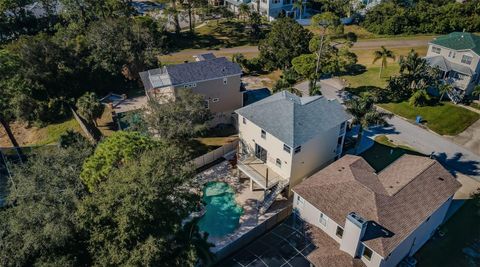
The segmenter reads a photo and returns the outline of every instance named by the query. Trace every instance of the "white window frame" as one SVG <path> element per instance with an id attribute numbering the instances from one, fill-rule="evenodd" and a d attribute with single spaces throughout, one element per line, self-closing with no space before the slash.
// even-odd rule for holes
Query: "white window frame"
<path id="1" fill-rule="evenodd" d="M 276 160 L 276 166 L 280 168 L 281 168 L 282 164 L 281 160 L 278 158 Z"/>
<path id="2" fill-rule="evenodd" d="M 368 261 L 372 261 L 371 260 L 373 257 L 373 250 L 364 245 L 363 246 L 362 255 L 361 257 Z M 366 257 L 365 254 L 366 249 L 368 249 L 371 253 L 371 254 L 370 258 Z"/>
<path id="3" fill-rule="evenodd" d="M 223 84 L 226 85 L 227 85 L 228 81 L 228 78 L 224 77 L 226 78 L 223 78 Z"/>
<path id="4" fill-rule="evenodd" d="M 219 98 L 213 98 L 212 100 L 212 104 L 213 103 L 219 102 Z"/>
<path id="5" fill-rule="evenodd" d="M 442 53 L 441 52 L 441 48 L 440 47 L 432 46 L 432 52 L 438 54 Z"/>
<path id="6" fill-rule="evenodd" d="M 296 204 L 297 202 L 297 207 L 300 207 L 298 206 L 302 207 L 304 206 L 305 200 L 299 195 L 297 195 L 297 199 L 296 202 L 297 200 Z"/>
<path id="7" fill-rule="evenodd" d="M 291 149 L 288 145 L 284 144 L 283 146 L 283 150 L 289 154 L 291 154 Z"/>
<path id="8" fill-rule="evenodd" d="M 461 63 L 468 65 L 471 65 L 473 61 L 473 57 L 469 55 L 463 55 L 461 61 Z"/>
<path id="9" fill-rule="evenodd" d="M 299 146 L 294 149 L 294 154 L 300 153 L 301 151 L 301 146 Z"/>
<path id="10" fill-rule="evenodd" d="M 209 100 L 208 99 L 204 100 L 205 102 L 205 108 L 208 109 L 209 109 Z"/>
<path id="11" fill-rule="evenodd" d="M 243 124 L 246 124 L 246 118 L 244 117 L 242 117 L 242 120 Z"/>
<path id="12" fill-rule="evenodd" d="M 266 131 L 262 129 L 261 130 L 261 137 L 262 139 L 266 139 Z"/>
<path id="13" fill-rule="evenodd" d="M 320 212 L 319 221 L 319 223 L 325 227 L 327 226 L 327 220 L 328 218 L 324 213 Z"/>

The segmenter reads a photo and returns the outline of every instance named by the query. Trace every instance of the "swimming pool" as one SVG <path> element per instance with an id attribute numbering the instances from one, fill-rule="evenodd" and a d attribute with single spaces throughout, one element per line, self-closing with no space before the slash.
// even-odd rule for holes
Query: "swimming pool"
<path id="1" fill-rule="evenodd" d="M 227 183 L 221 182 L 208 182 L 203 191 L 203 199 L 206 204 L 206 211 L 204 215 L 200 220 L 198 225 L 201 231 L 207 232 L 211 237 L 221 237 L 233 232 L 238 226 L 240 217 L 243 213 L 243 208 L 236 203 L 234 190 Z"/>

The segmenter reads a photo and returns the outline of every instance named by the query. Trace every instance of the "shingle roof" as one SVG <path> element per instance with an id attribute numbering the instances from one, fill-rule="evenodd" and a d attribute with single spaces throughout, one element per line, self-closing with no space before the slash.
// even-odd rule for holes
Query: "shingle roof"
<path id="1" fill-rule="evenodd" d="M 350 212 L 354 212 L 369 221 L 374 221 L 395 234 L 390 237 L 380 237 L 364 241 L 366 245 L 382 256 L 385 257 L 395 249 L 407 236 L 430 216 L 457 191 L 460 185 L 451 174 L 436 161 L 425 157 L 405 155 L 385 169 L 377 175 L 372 167 L 361 157 L 347 155 L 310 177 L 292 189 L 294 191 L 325 214 L 339 225 L 344 225 L 346 217 Z"/>
<path id="2" fill-rule="evenodd" d="M 321 96 L 303 97 L 299 97 L 286 91 L 282 91 L 252 104 L 237 110 L 236 113 L 246 118 L 253 123 L 291 147 L 296 147 L 303 144 L 319 134 L 335 127 L 350 118 L 340 103 L 336 100 L 328 100 Z"/>
<path id="3" fill-rule="evenodd" d="M 316 248 L 311 252 L 307 255 L 307 259 L 315 266 L 322 267 L 322 266 L 335 267 L 363 267 L 366 265 L 359 259 L 355 259 L 345 252 L 341 251 L 339 248 L 339 244 L 329 236 L 323 231 L 312 225 L 306 224 L 306 232 L 310 239 L 312 243 Z"/>
<path id="4" fill-rule="evenodd" d="M 196 58 L 200 61 L 204 60 L 208 60 L 215 59 L 216 57 L 213 53 L 209 52 L 211 53 L 206 53 L 202 54 L 194 55 L 194 58 Z"/>
<path id="5" fill-rule="evenodd" d="M 456 50 L 470 50 L 474 51 L 478 55 L 480 55 L 480 36 L 471 33 L 463 32 L 452 32 L 450 34 L 438 37 L 430 42 L 430 43 Z"/>
<path id="6" fill-rule="evenodd" d="M 178 85 L 220 78 L 235 75 L 241 75 L 242 73 L 241 67 L 236 63 L 229 61 L 225 57 L 215 58 L 209 60 L 205 60 L 174 65 L 168 65 L 163 68 L 159 68 L 139 73 L 144 85 L 144 87 L 148 90 L 156 87 L 151 83 L 150 76 L 154 75 L 167 74 L 169 78 L 170 85 Z"/>

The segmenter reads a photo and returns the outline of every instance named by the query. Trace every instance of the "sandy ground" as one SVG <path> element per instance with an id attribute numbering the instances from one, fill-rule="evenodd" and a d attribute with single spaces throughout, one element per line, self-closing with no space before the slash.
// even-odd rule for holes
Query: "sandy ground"
<path id="1" fill-rule="evenodd" d="M 27 123 L 14 122 L 10 124 L 11 130 L 20 146 L 31 144 L 38 140 L 38 137 L 41 132 L 39 128 L 35 127 L 27 127 Z M 0 147 L 11 147 L 13 146 L 5 131 L 4 127 L 0 127 Z"/>

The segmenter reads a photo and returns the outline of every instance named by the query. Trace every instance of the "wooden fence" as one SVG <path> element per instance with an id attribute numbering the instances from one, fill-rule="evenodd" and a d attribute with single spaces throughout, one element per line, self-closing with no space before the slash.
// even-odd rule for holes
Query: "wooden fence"
<path id="1" fill-rule="evenodd" d="M 194 165 L 197 169 L 214 162 L 215 161 L 221 158 L 230 153 L 235 152 L 239 142 L 238 140 L 235 140 L 222 146 L 201 156 L 194 159 L 193 162 Z"/>

